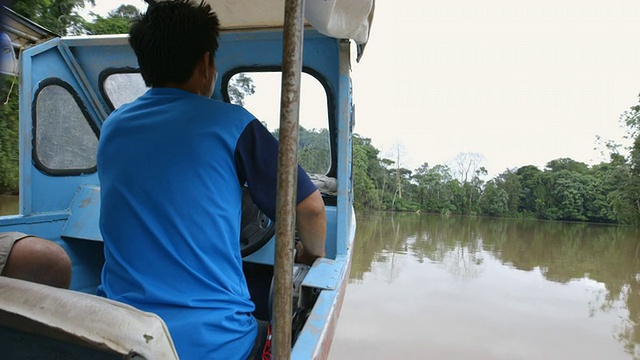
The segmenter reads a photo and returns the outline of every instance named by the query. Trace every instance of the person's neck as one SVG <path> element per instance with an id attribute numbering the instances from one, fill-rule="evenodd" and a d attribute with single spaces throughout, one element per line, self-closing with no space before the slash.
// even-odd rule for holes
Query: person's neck
<path id="1" fill-rule="evenodd" d="M 191 81 L 188 81 L 188 82 L 180 84 L 176 83 L 168 83 L 164 84 L 161 86 L 154 86 L 154 88 L 174 88 L 194 93 L 195 94 L 200 95 L 199 88 L 200 87 L 194 86 Z"/>

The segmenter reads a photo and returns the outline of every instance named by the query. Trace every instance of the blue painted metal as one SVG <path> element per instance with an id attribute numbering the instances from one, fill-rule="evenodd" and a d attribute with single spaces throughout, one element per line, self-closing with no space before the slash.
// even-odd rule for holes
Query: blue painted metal
<path id="1" fill-rule="evenodd" d="M 61 234 L 64 237 L 86 240 L 97 241 L 103 241 L 99 227 L 100 203 L 100 188 L 96 185 L 84 185 L 79 188 L 77 194 L 73 200 L 70 209 L 70 214 Z"/>
<path id="2" fill-rule="evenodd" d="M 108 115 L 103 104 L 101 104 L 96 93 L 95 89 L 91 87 L 86 74 L 82 66 L 75 57 L 66 43 L 62 42 L 58 44 L 58 48 L 69 69 L 70 69 L 80 90 L 88 100 L 85 104 L 91 114 L 93 119 L 96 119 L 98 124 L 100 124 L 105 120 Z"/>
<path id="3" fill-rule="evenodd" d="M 346 262 L 324 258 L 320 258 L 315 261 L 302 283 L 302 286 L 304 286 L 328 290 L 335 290 L 339 284 L 338 281 L 343 277 L 343 273 L 345 269 Z"/>
<path id="4" fill-rule="evenodd" d="M 344 270 L 337 279 L 338 288 L 334 290 L 323 290 L 320 294 L 313 309 L 292 350 L 291 359 L 326 359 L 328 356 L 335 329 L 346 290 L 351 263 L 351 251 L 349 250 L 347 254 L 337 256 L 335 262 L 344 266 Z M 350 229 L 348 247 L 350 250 L 355 234 L 355 217 L 353 214 L 348 220 Z"/>

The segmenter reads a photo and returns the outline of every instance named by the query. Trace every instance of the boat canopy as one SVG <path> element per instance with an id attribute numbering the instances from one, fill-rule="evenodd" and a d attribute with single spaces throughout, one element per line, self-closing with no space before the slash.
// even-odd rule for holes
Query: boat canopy
<path id="1" fill-rule="evenodd" d="M 18 14 L 12 10 L 6 7 L 1 7 L 0 12 L 2 15 L 2 31 L 7 33 L 15 49 L 23 49 L 41 42 L 59 36 L 53 32 Z"/>
<path id="2" fill-rule="evenodd" d="M 364 45 L 368 40 L 373 17 L 375 0 L 313 0 L 305 2 L 305 18 L 308 24 L 324 35 L 341 39 L 352 39 L 359 45 Z M 283 26 L 285 0 L 205 0 L 220 17 L 222 29 L 237 29 L 279 27 Z"/>
<path id="3" fill-rule="evenodd" d="M 13 75 L 17 75 L 18 71 L 18 63 L 16 53 L 28 47 L 59 35 L 52 32 L 30 20 L 16 13 L 3 5 L 0 9 L 0 24 L 0 73 Z"/>

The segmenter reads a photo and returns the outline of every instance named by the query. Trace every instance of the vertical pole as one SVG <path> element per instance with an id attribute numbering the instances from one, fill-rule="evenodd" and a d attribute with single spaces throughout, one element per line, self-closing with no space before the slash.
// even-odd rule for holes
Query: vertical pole
<path id="1" fill-rule="evenodd" d="M 293 261 L 295 224 L 295 213 L 297 186 L 297 164 L 298 124 L 300 100 L 300 90 L 302 63 L 302 45 L 304 21 L 304 0 L 286 0 L 283 34 L 283 55 L 280 124 L 279 133 L 278 176 L 276 211 L 275 285 L 273 307 L 274 318 L 273 345 L 272 353 L 276 360 L 290 359 L 291 349 L 292 302 Z"/>

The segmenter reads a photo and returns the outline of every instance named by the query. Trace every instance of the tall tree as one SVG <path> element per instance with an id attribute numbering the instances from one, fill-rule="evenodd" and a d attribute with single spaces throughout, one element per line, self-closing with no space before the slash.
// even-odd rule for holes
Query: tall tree
<path id="1" fill-rule="evenodd" d="M 405 152 L 404 147 L 399 143 L 395 143 L 394 147 L 396 158 L 395 164 L 396 166 L 394 170 L 395 186 L 391 207 L 395 210 L 395 203 L 397 198 L 402 199 L 402 192 L 404 187 L 403 174 L 407 175 L 406 171 L 408 170 L 401 168 L 401 155 L 404 156 Z M 409 175 L 411 173 L 409 170 Z"/>
<path id="2" fill-rule="evenodd" d="M 632 220 L 633 223 L 640 224 L 640 94 L 638 95 L 639 103 L 633 106 L 622 114 L 620 118 L 622 123 L 627 127 L 627 137 L 632 140 L 632 144 L 629 149 L 629 170 L 628 175 L 624 181 L 624 188 L 623 192 L 627 195 L 628 201 L 633 205 L 629 205 L 627 211 L 630 212 L 626 217 Z"/>
<path id="3" fill-rule="evenodd" d="M 353 141 L 353 186 L 355 206 L 360 209 L 364 208 L 380 210 L 382 206 L 382 201 L 381 186 L 385 172 L 378 157 L 379 151 L 371 143 L 371 139 L 362 137 L 358 134 L 354 134 Z"/>
<path id="4" fill-rule="evenodd" d="M 492 179 L 486 183 L 482 196 L 479 202 L 482 213 L 486 215 L 497 216 L 503 216 L 507 215 L 509 211 L 508 206 L 509 200 L 509 196 L 505 190 L 498 185 L 496 179 Z"/>
<path id="5" fill-rule="evenodd" d="M 233 76 L 229 82 L 228 91 L 230 102 L 236 104 L 240 105 L 244 105 L 244 99 L 249 96 L 255 94 L 255 86 L 251 77 L 246 73 L 240 73 L 240 74 Z"/>
<path id="6" fill-rule="evenodd" d="M 521 186 L 519 206 L 517 211 L 527 216 L 535 216 L 538 212 L 540 203 L 538 199 L 543 193 L 540 176 L 542 172 L 539 168 L 533 165 L 527 165 L 519 168 L 516 172 L 519 178 Z"/>
<path id="7" fill-rule="evenodd" d="M 517 214 L 520 204 L 520 196 L 522 189 L 520 178 L 515 170 L 507 169 L 506 171 L 498 175 L 493 181 L 498 189 L 503 191 L 503 193 L 497 191 L 495 194 L 500 197 L 506 197 L 506 211 L 503 213 L 513 215 Z"/>
<path id="8" fill-rule="evenodd" d="M 74 34 L 81 32 L 82 26 L 84 19 L 78 14 L 77 10 L 84 8 L 86 4 L 95 5 L 95 0 L 15 0 L 12 9 L 21 15 L 26 17 L 44 27 L 60 35 Z"/>
<path id="9" fill-rule="evenodd" d="M 132 5 L 126 5 L 122 4 L 116 9 L 108 13 L 107 18 L 94 13 L 90 13 L 94 18 L 92 22 L 83 21 L 82 26 L 85 32 L 89 35 L 114 34 L 124 34 L 128 33 L 131 23 L 140 17 L 141 13 L 139 9 Z"/>
<path id="10" fill-rule="evenodd" d="M 476 173 L 479 168 L 482 167 L 485 161 L 484 156 L 481 154 L 473 152 L 464 152 L 456 155 L 451 161 L 451 168 L 456 179 L 463 183 L 469 182 Z"/>
<path id="11" fill-rule="evenodd" d="M 589 167 L 586 163 L 579 162 L 569 158 L 560 158 L 549 161 L 546 165 L 546 168 L 553 172 L 558 172 L 562 170 L 566 170 L 580 173 L 584 174 L 589 171 Z"/>

